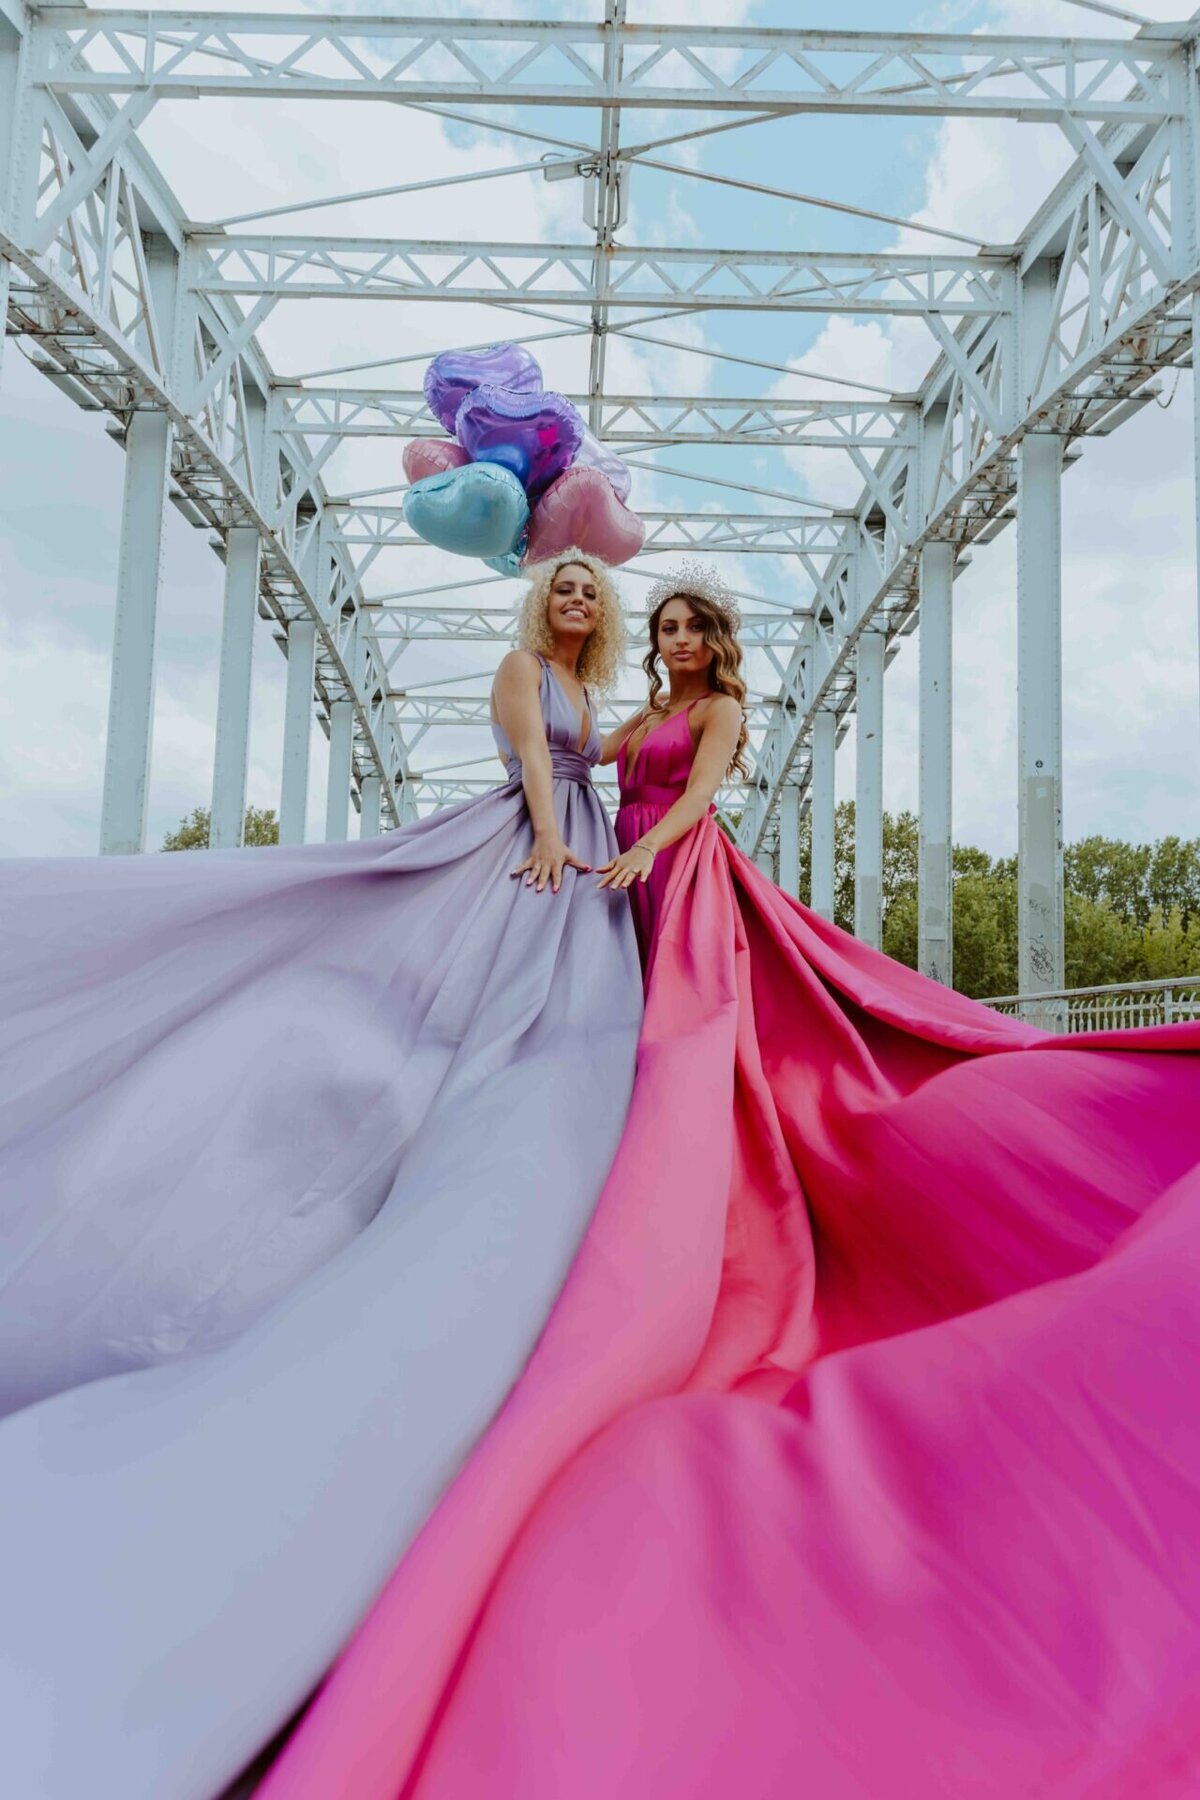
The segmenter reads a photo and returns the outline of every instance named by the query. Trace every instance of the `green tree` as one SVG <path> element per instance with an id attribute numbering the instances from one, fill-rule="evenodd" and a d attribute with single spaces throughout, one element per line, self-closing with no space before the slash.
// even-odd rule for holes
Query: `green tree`
<path id="1" fill-rule="evenodd" d="M 177 830 L 165 836 L 161 848 L 168 852 L 208 848 L 211 819 L 210 808 L 196 807 L 190 815 L 181 821 Z M 245 814 L 242 840 L 247 847 L 276 845 L 279 840 L 278 821 L 274 810 L 248 807 Z"/>
<path id="2" fill-rule="evenodd" d="M 1200 913 L 1192 913 L 1190 928 L 1182 908 L 1176 906 L 1166 916 L 1156 907 L 1141 935 L 1142 978 L 1149 980 L 1166 979 L 1187 974 L 1193 975 L 1200 971 Z"/>
<path id="3" fill-rule="evenodd" d="M 1152 845 L 1134 845 L 1093 834 L 1064 850 L 1066 985 L 1091 986 L 1192 975 L 1200 971 L 1200 841 L 1168 837 Z M 954 845 L 954 981 L 959 990 L 978 998 L 1017 991 L 1017 857 L 994 858 L 974 845 Z M 883 816 L 882 944 L 888 955 L 916 967 L 918 935 L 917 878 L 919 823 L 911 812 Z M 855 805 L 847 800 L 835 812 L 834 920 L 845 929 L 853 930 Z M 807 818 L 801 826 L 801 896 L 811 892 L 811 824 Z"/>
<path id="4" fill-rule="evenodd" d="M 1200 840 L 1185 841 L 1176 836 L 1167 836 L 1153 847 L 1147 879 L 1147 889 L 1152 911 L 1168 917 L 1177 909 L 1184 931 L 1192 929 L 1200 915 Z"/>
<path id="5" fill-rule="evenodd" d="M 1140 928 L 1111 902 L 1067 889 L 1064 897 L 1065 913 L 1064 926 L 1066 987 L 1109 985 L 1142 979 Z"/>
<path id="6" fill-rule="evenodd" d="M 975 999 L 1017 992 L 1017 892 L 1015 878 L 972 869 L 955 880 L 953 896 L 953 968 L 955 988 Z"/>

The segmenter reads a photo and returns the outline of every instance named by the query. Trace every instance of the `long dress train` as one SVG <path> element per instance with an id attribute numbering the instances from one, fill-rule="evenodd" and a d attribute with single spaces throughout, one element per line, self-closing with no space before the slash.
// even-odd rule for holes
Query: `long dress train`
<path id="1" fill-rule="evenodd" d="M 676 847 L 640 915 L 652 951 L 638 1077 L 621 1148 L 579 1256 L 524 1377 L 403 1561 L 261 1790 L 264 1800 L 346 1800 L 622 1799 L 757 1800 L 1031 1800 L 1191 1800 L 1200 1775 L 1200 1025 L 1056 1038 L 999 1016 L 872 951 L 774 889 L 707 819 Z M 678 716 L 647 738 L 624 792 L 617 838 L 630 843 L 683 791 L 693 747 Z"/>
<path id="2" fill-rule="evenodd" d="M 509 878 L 532 841 L 517 765 L 503 789 L 372 842 L 196 855 L 0 864 L 0 1413 L 0 1788 L 21 1800 L 211 1800 L 306 1699 L 522 1370 L 575 1254 L 619 1139 L 632 1081 L 642 991 L 628 906 L 570 871 L 557 897 Z M 589 779 L 600 737 L 544 667 L 541 688 L 561 828 L 578 855 L 599 863 L 611 853 L 612 829 Z"/>

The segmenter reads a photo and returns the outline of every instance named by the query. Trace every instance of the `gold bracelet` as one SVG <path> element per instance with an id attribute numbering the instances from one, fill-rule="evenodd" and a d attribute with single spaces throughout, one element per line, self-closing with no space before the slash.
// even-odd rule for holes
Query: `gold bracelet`
<path id="1" fill-rule="evenodd" d="M 651 846 L 639 840 L 630 848 L 633 850 L 641 850 L 649 854 L 653 858 L 658 854 Z"/>

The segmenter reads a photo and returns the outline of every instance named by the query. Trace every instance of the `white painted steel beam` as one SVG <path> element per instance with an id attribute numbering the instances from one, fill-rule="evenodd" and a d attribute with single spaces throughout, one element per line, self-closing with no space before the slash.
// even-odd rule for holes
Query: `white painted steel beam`
<path id="1" fill-rule="evenodd" d="M 1193 469 L 1195 524 L 1195 576 L 1197 589 L 1198 615 L 1200 615 L 1200 372 L 1195 369 L 1193 357 L 1193 405 L 1194 461 Z M 1200 343 L 1200 289 L 1192 296 L 1192 344 Z"/>
<path id="2" fill-rule="evenodd" d="M 918 966 L 921 972 L 948 985 L 952 982 L 952 606 L 954 549 L 949 542 L 928 543 L 921 554 L 918 746 Z"/>
<path id="3" fill-rule="evenodd" d="M 352 766 L 354 711 L 352 701 L 339 699 L 331 705 L 325 832 L 326 842 L 343 841 L 348 837 L 348 815 Z"/>
<path id="4" fill-rule="evenodd" d="M 1021 994 L 1062 989 L 1065 984 L 1062 776 L 1061 498 L 1062 440 L 1052 432 L 1027 435 L 1019 450 L 1020 509 L 1018 515 L 1017 670 L 1018 689 L 1018 983 Z"/>
<path id="5" fill-rule="evenodd" d="M 245 809 L 254 643 L 259 581 L 260 537 L 255 526 L 231 528 L 227 537 L 223 624 L 220 658 L 210 837 L 211 848 L 233 847 L 242 844 Z"/>
<path id="6" fill-rule="evenodd" d="M 510 643 L 516 630 L 515 612 L 510 608 L 444 608 L 422 607 L 374 609 L 368 602 L 368 611 L 380 620 L 375 629 L 379 643 L 456 642 Z M 740 637 L 745 648 L 790 647 L 800 639 L 808 615 L 799 611 L 742 615 Z"/>
<path id="7" fill-rule="evenodd" d="M 145 848 L 146 818 L 154 714 L 157 617 L 163 543 L 164 510 L 172 449 L 172 421 L 163 411 L 133 411 L 125 435 L 126 456 L 99 847 L 102 854 L 137 854 Z M 147 292 L 165 333 L 171 330 L 177 301 L 178 264 L 172 245 L 157 237 L 146 250 Z"/>
<path id="8" fill-rule="evenodd" d="M 380 779 L 378 775 L 369 775 L 364 777 L 361 784 L 360 823 L 360 830 L 359 834 L 362 839 L 370 839 L 379 835 L 380 825 Z"/>
<path id="9" fill-rule="evenodd" d="M 821 916 L 833 922 L 835 910 L 835 765 L 837 738 L 837 718 L 832 712 L 822 711 L 815 715 L 812 734 L 811 795 L 811 878 L 810 907 Z"/>
<path id="10" fill-rule="evenodd" d="M 623 445 L 739 444 L 878 450 L 913 441 L 918 411 L 912 402 L 837 398 L 799 399 L 670 396 L 611 394 L 600 397 L 595 433 L 601 440 Z M 282 384 L 277 389 L 281 403 L 280 433 L 286 437 L 303 436 L 318 445 L 329 438 L 445 437 L 444 429 L 429 415 L 423 392 L 343 388 L 290 389 Z M 575 393 L 566 396 L 586 413 L 591 396 Z"/>
<path id="11" fill-rule="evenodd" d="M 778 853 L 778 885 L 792 898 L 799 898 L 800 864 L 800 789 L 794 782 L 784 786 L 780 799 Z"/>
<path id="12" fill-rule="evenodd" d="M 290 623 L 287 634 L 287 683 L 286 687 L 279 837 L 281 843 L 296 844 L 304 842 L 307 815 L 316 634 L 314 621 L 299 617 Z"/>
<path id="13" fill-rule="evenodd" d="M 866 32 L 588 21 L 401 18 L 385 15 L 186 13 L 88 10 L 54 6 L 39 27 L 39 79 L 58 92 L 128 93 L 151 87 L 159 97 L 217 95 L 382 99 L 441 105 L 573 106 L 700 110 L 1000 117 L 1056 122 L 1064 115 L 1094 120 L 1159 121 L 1170 109 L 1160 78 L 1173 48 L 1168 31 L 1126 38 Z"/>
<path id="14" fill-rule="evenodd" d="M 424 693 L 397 687 L 388 691 L 401 727 L 439 726 L 448 725 L 479 728 L 490 727 L 491 718 L 490 697 L 487 691 L 474 695 L 432 692 Z M 613 730 L 643 704 L 645 695 L 633 693 L 626 696 L 607 696 L 597 708 L 601 730 Z M 780 703 L 774 698 L 748 696 L 745 705 L 746 716 L 758 726 L 774 719 Z"/>
<path id="15" fill-rule="evenodd" d="M 412 240 L 196 233 L 192 281 L 198 293 L 240 297 L 373 299 L 650 309 L 701 306 L 706 310 L 900 316 L 994 317 L 1006 311 L 1010 300 L 1002 277 L 1008 257 L 808 250 L 707 250 L 612 245 L 598 268 L 593 245 Z"/>
<path id="16" fill-rule="evenodd" d="M 886 637 L 882 631 L 868 630 L 859 637 L 857 657 L 855 837 L 855 936 L 879 949 L 882 935 L 883 689 Z"/>
<path id="17" fill-rule="evenodd" d="M 99 850 L 104 854 L 135 854 L 144 850 L 154 708 L 156 635 L 164 511 L 171 446 L 171 421 L 160 413 L 138 412 L 131 419 L 125 443 L 126 458 Z"/>
<path id="18" fill-rule="evenodd" d="M 639 514 L 646 527 L 645 557 L 662 551 L 703 555 L 723 551 L 751 554 L 795 553 L 812 558 L 833 557 L 841 551 L 844 534 L 844 520 L 838 515 L 806 515 L 798 513 L 725 513 L 645 510 Z M 330 540 L 336 544 L 384 549 L 429 548 L 408 526 L 401 507 L 337 502 L 328 509 Z"/>

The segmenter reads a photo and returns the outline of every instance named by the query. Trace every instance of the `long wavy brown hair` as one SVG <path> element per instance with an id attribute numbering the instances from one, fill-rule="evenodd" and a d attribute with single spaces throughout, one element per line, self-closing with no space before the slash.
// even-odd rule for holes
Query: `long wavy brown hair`
<path id="1" fill-rule="evenodd" d="M 742 673 L 743 653 L 733 621 L 720 607 L 704 597 L 681 589 L 665 596 L 650 614 L 648 623 L 650 647 L 643 661 L 649 684 L 648 710 L 656 712 L 663 685 L 657 642 L 660 619 L 665 608 L 674 599 L 684 599 L 704 625 L 704 642 L 714 653 L 708 669 L 711 691 L 730 695 L 737 701 L 742 713 L 739 736 L 728 770 L 744 776 L 750 773 L 745 755 L 748 739 L 745 706 L 747 688 Z"/>
<path id="2" fill-rule="evenodd" d="M 518 648 L 548 656 L 553 652 L 554 638 L 549 625 L 549 601 L 555 578 L 562 568 L 573 564 L 587 568 L 594 578 L 597 596 L 597 622 L 580 655 L 576 673 L 582 685 L 602 693 L 616 685 L 624 659 L 626 638 L 620 599 L 610 569 L 603 561 L 572 546 L 553 559 L 529 566 L 523 571 L 527 585 L 518 616 L 517 639 Z"/>

